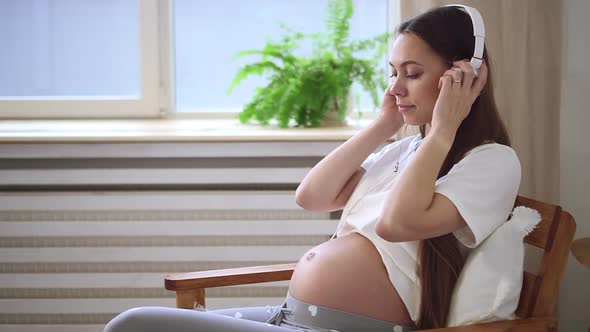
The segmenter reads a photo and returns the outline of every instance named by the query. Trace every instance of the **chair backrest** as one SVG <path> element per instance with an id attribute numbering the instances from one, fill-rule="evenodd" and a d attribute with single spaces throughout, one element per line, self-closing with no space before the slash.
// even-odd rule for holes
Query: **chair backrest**
<path id="1" fill-rule="evenodd" d="M 524 318 L 546 316 L 552 316 L 558 296 L 559 286 L 565 268 L 576 227 L 573 217 L 559 206 L 538 201 L 518 195 L 514 206 L 525 206 L 536 210 L 542 215 L 542 220 L 534 231 L 525 238 L 525 243 L 545 250 L 537 273 L 524 272 L 524 279 L 518 307 L 516 312 L 519 317 Z"/>

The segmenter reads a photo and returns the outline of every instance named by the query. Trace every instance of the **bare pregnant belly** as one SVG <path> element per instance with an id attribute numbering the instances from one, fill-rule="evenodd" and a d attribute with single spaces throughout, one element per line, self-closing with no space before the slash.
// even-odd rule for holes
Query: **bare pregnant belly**
<path id="1" fill-rule="evenodd" d="M 401 324 L 409 325 L 413 324 L 405 306 L 389 279 L 386 269 L 382 262 L 380 255 L 372 243 L 360 234 L 353 233 L 321 244 L 306 253 L 298 262 L 289 285 L 289 292 L 295 299 L 305 302 L 354 313 Z"/>

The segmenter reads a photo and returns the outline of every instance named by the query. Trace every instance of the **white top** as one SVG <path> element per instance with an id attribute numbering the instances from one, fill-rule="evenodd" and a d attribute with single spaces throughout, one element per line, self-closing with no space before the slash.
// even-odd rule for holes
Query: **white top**
<path id="1" fill-rule="evenodd" d="M 375 232 L 375 226 L 394 180 L 411 159 L 422 140 L 419 134 L 392 143 L 384 147 L 377 153 L 371 154 L 361 165 L 366 171 L 344 208 L 339 227 L 335 235 L 341 236 L 354 232 L 359 233 L 367 238 L 375 245 L 381 256 L 388 272 L 390 280 L 404 302 L 413 321 L 418 319 L 420 300 L 420 292 L 417 275 L 417 259 L 418 241 L 402 242 L 389 242 L 379 237 Z M 509 218 L 520 183 L 521 175 L 520 162 L 513 149 L 503 145 L 494 143 L 482 145 L 473 149 L 443 177 L 436 181 L 435 192 L 444 195 L 452 201 L 469 226 L 453 233 L 458 240 L 467 248 L 474 248 Z"/>

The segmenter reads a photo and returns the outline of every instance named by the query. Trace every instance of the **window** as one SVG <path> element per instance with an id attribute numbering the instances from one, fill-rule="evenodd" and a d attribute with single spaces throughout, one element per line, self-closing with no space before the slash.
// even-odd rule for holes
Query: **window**
<path id="1" fill-rule="evenodd" d="M 106 1 L 78 0 L 9 0 L 0 2 L 0 40 L 3 46 L 0 58 L 0 115 L 13 118 L 32 117 L 36 118 L 51 117 L 83 117 L 154 116 L 158 114 L 158 53 L 157 37 L 158 33 L 157 20 L 157 0 L 110 0 Z"/>
<path id="2" fill-rule="evenodd" d="M 239 51 L 261 47 L 266 39 L 280 37 L 279 21 L 302 33 L 323 30 L 327 0 L 116 0 L 0 0 L 0 40 L 4 46 L 0 58 L 0 116 L 14 118 L 36 118 L 59 117 L 77 118 L 96 117 L 159 117 L 164 110 L 168 115 L 197 116 L 204 114 L 216 115 L 236 113 L 250 99 L 255 87 L 265 83 L 261 78 L 251 78 L 238 87 L 231 95 L 225 94 L 235 73 L 249 59 L 231 60 Z M 355 14 L 351 22 L 351 38 L 363 38 L 373 36 L 386 31 L 397 11 L 397 0 L 354 0 Z M 360 93 L 361 107 L 370 107 L 369 97 Z M 301 52 L 307 52 L 309 48 L 303 47 Z"/>

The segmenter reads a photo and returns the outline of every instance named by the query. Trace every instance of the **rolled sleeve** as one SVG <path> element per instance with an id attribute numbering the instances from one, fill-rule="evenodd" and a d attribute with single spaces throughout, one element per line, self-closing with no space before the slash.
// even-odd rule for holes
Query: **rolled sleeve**
<path id="1" fill-rule="evenodd" d="M 451 200 L 465 221 L 467 226 L 453 233 L 460 242 L 467 247 L 473 248 L 477 246 L 508 219 L 514 203 L 520 185 L 521 175 L 521 167 L 517 156 L 512 148 L 498 144 L 486 144 L 472 150 L 444 176 L 437 180 L 435 191 Z"/>

